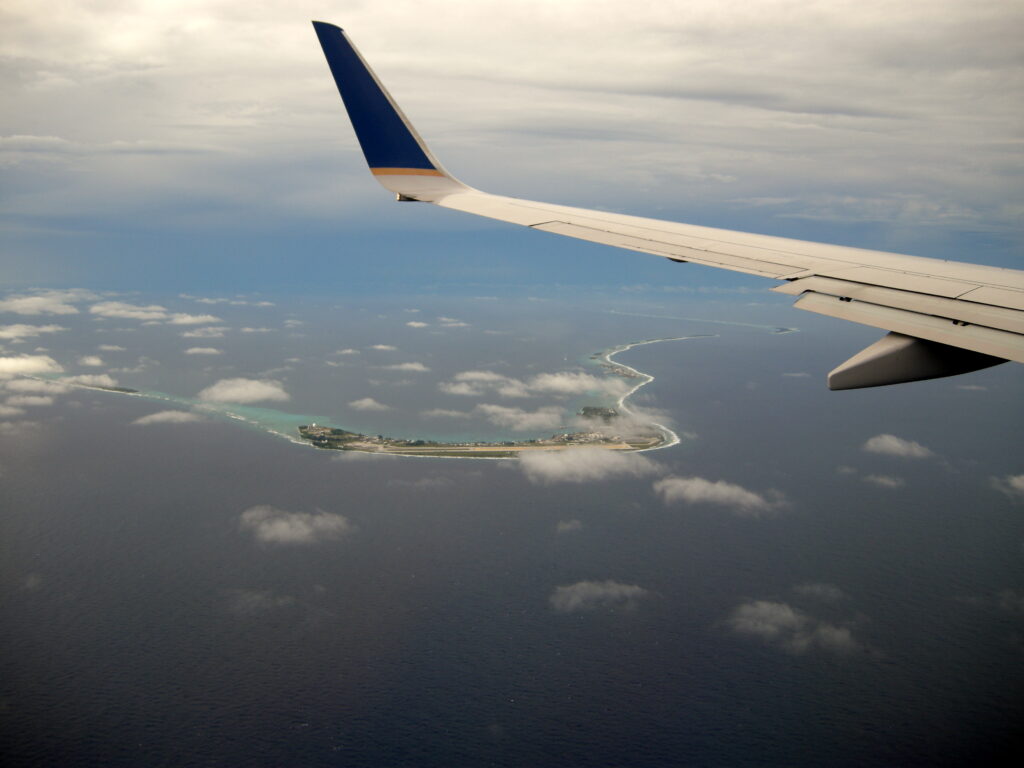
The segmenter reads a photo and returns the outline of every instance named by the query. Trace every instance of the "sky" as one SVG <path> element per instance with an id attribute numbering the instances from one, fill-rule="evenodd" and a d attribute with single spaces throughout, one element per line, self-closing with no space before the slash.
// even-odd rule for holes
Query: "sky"
<path id="1" fill-rule="evenodd" d="M 446 167 L 469 184 L 498 193 L 729 228 L 1021 268 L 1021 4 L 1000 2 L 296 2 L 55 2 L 44 7 L 15 0 L 0 7 L 0 197 L 0 750 L 21 764 L 586 765 L 961 765 L 1020 744 L 1024 595 L 1024 472 L 1020 438 L 1021 366 L 1009 364 L 959 377 L 837 394 L 826 389 L 825 372 L 877 339 L 881 331 L 793 309 L 768 281 L 578 242 L 422 205 L 395 204 L 367 171 L 309 20 L 343 25 Z M 629 403 L 680 436 L 672 448 L 628 455 L 586 449 L 499 462 L 343 455 L 296 444 L 295 424 L 311 421 L 400 437 L 533 439 L 565 426 L 582 403 L 607 404 L 623 387 L 595 364 L 594 353 L 655 338 L 615 357 L 654 378 Z"/>
<path id="2" fill-rule="evenodd" d="M 444 164 L 461 179 L 487 191 L 702 224 L 1007 266 L 1021 266 L 1021 119 L 1020 4 L 1000 2 L 559 2 L 423 2 L 296 4 L 221 2 L 59 2 L 46 6 L 15 0 L 2 9 L 0 159 L 4 169 L 1 278 L 5 284 L 188 289 L 193 286 L 351 290 L 352 286 L 488 282 L 524 284 L 615 283 L 626 269 L 641 283 L 674 281 L 733 286 L 758 282 L 705 269 L 667 272 L 659 261 L 538 235 L 456 213 L 393 205 L 368 175 L 309 22 L 313 17 L 343 25 Z M 381 260 L 369 264 L 361 249 L 372 247 Z"/>

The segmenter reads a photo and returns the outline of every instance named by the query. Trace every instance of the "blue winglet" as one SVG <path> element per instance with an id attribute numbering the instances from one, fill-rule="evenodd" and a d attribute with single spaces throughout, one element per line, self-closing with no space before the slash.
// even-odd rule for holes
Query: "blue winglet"
<path id="1" fill-rule="evenodd" d="M 341 28 L 329 23 L 313 21 L 314 28 L 370 169 L 382 184 L 393 189 L 399 180 L 384 180 L 388 176 L 415 177 L 440 177 L 454 182 L 431 154 L 403 114 L 347 37 Z"/>

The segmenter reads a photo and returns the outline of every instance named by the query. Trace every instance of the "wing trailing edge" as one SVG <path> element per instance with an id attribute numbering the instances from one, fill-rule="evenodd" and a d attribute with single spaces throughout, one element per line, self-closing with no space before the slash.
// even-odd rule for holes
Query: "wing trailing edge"
<path id="1" fill-rule="evenodd" d="M 774 290 L 797 296 L 797 308 L 880 328 L 890 333 L 838 367 L 829 374 L 830 389 L 852 389 L 955 375 L 1009 361 L 1024 362 L 1024 271 L 824 244 L 576 208 L 490 194 L 465 185 L 444 169 L 343 31 L 333 24 L 312 22 L 368 164 L 376 180 L 402 200 L 421 201 L 546 232 L 664 257 L 677 262 L 690 262 L 784 281 Z"/>

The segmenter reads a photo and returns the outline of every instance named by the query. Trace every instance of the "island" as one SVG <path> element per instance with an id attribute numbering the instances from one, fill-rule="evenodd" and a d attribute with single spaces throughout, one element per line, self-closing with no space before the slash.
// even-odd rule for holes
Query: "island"
<path id="1" fill-rule="evenodd" d="M 557 433 L 545 438 L 495 442 L 442 442 L 418 439 L 393 438 L 381 435 L 375 436 L 352 432 L 341 428 L 312 424 L 298 426 L 300 437 L 320 449 L 416 456 L 460 458 L 512 458 L 524 451 L 541 450 L 554 451 L 587 446 L 618 451 L 650 450 L 661 447 L 667 442 L 667 436 L 659 430 L 630 435 L 610 434 L 600 430 Z M 585 407 L 576 414 L 584 420 L 598 420 L 607 425 L 614 423 L 619 414 L 614 408 Z"/>

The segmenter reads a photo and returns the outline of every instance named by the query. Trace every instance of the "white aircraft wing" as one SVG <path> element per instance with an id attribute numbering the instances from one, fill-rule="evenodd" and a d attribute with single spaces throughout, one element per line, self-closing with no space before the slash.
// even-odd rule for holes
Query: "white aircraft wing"
<path id="1" fill-rule="evenodd" d="M 887 330 L 888 334 L 832 371 L 828 380 L 830 389 L 851 389 L 962 374 L 1008 361 L 1024 362 L 1024 271 L 838 246 L 576 208 L 493 195 L 464 185 L 442 167 L 340 28 L 323 22 L 312 22 L 372 173 L 399 200 L 424 202 L 561 235 L 669 258 L 771 278 L 781 282 L 775 291 L 797 296 L 795 307 Z"/>

